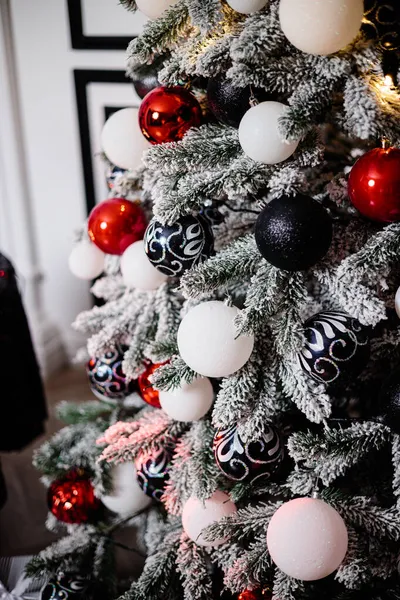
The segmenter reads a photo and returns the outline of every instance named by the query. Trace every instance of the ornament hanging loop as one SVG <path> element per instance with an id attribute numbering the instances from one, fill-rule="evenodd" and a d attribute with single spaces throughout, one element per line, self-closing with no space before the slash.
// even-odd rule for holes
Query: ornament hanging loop
<path id="1" fill-rule="evenodd" d="M 381 148 L 385 150 L 390 148 L 391 146 L 390 140 L 388 138 L 384 137 L 381 140 Z"/>
<path id="2" fill-rule="evenodd" d="M 250 107 L 254 107 L 258 105 L 259 103 L 259 102 L 255 96 L 253 88 L 251 84 L 249 85 L 250 91 L 249 103 Z"/>

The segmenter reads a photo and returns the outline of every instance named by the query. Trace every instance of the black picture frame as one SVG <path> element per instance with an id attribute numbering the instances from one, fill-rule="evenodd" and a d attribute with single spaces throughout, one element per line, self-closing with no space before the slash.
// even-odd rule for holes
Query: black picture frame
<path id="1" fill-rule="evenodd" d="M 131 80 L 126 77 L 125 71 L 119 70 L 76 69 L 75 69 L 73 71 L 75 88 L 76 104 L 78 119 L 81 156 L 86 202 L 86 210 L 88 215 L 96 203 L 93 162 L 93 150 L 91 146 L 89 112 L 87 94 L 87 86 L 91 83 L 125 83 L 132 86 L 132 99 L 134 102 L 134 89 Z M 105 107 L 105 116 L 112 111 L 111 107 Z"/>
<path id="2" fill-rule="evenodd" d="M 132 39 L 137 37 L 133 35 L 128 37 L 124 36 L 87 36 L 83 30 L 82 5 L 82 0 L 67 0 L 70 29 L 71 48 L 80 50 L 125 50 Z"/>

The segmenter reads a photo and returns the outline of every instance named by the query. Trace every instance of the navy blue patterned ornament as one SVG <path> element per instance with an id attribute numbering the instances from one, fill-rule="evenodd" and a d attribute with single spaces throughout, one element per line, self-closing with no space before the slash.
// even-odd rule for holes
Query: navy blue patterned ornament
<path id="1" fill-rule="evenodd" d="M 127 171 L 117 166 L 112 166 L 112 165 L 107 169 L 106 176 L 106 180 L 108 189 L 111 190 L 114 188 L 116 181 L 122 177 Z"/>
<path id="2" fill-rule="evenodd" d="M 276 427 L 271 423 L 266 426 L 266 430 L 263 436 L 257 440 L 244 443 L 239 434 L 236 425 L 226 429 L 219 429 L 214 438 L 213 449 L 216 462 L 221 471 L 230 479 L 234 481 L 253 484 L 261 479 L 269 479 L 278 469 L 284 457 L 284 447 L 282 439 Z"/>
<path id="3" fill-rule="evenodd" d="M 217 226 L 221 224 L 225 221 L 225 216 L 218 210 L 222 203 L 215 201 L 208 201 L 204 203 L 204 204 L 200 212 L 201 215 L 209 222 L 211 226 Z"/>
<path id="4" fill-rule="evenodd" d="M 151 263 L 159 270 L 166 275 L 180 277 L 183 273 L 210 256 L 214 249 L 214 237 L 210 223 L 200 215 L 196 216 L 188 215 L 182 217 L 172 225 L 163 225 L 154 219 L 150 223 L 144 235 L 145 251 Z"/>
<path id="5" fill-rule="evenodd" d="M 111 350 L 100 357 L 92 357 L 87 364 L 87 373 L 89 377 L 91 388 L 93 393 L 102 400 L 110 400 L 115 401 L 122 400 L 132 393 L 136 391 L 136 382 L 132 380 L 128 382 L 125 374 L 122 369 L 122 364 L 126 347 L 118 346 L 115 350 Z"/>
<path id="6" fill-rule="evenodd" d="M 135 464 L 137 472 L 137 479 L 140 486 L 144 493 L 159 502 L 164 492 L 165 486 L 169 478 L 169 470 L 172 453 L 172 448 L 168 446 L 166 447 L 160 447 L 148 453 L 143 453 L 136 459 Z"/>
<path id="7" fill-rule="evenodd" d="M 46 585 L 43 588 L 41 592 L 41 600 L 83 600 L 88 597 L 86 593 L 89 587 L 90 583 L 88 580 L 76 574 L 60 573 L 54 578 L 50 579 Z"/>
<path id="8" fill-rule="evenodd" d="M 300 363 L 304 371 L 317 381 L 328 384 L 336 383 L 349 375 L 357 375 L 364 367 L 368 359 L 370 350 L 368 330 L 358 320 L 353 318 L 346 313 L 338 311 L 328 311 L 318 313 L 307 320 L 304 326 L 305 344 L 299 356 Z"/>

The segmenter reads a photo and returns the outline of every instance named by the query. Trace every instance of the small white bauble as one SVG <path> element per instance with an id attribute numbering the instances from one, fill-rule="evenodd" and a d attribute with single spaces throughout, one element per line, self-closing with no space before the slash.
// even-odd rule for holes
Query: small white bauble
<path id="1" fill-rule="evenodd" d="M 250 14 L 258 11 L 262 9 L 267 4 L 268 0 L 227 0 L 227 3 L 237 12 L 244 14 Z"/>
<path id="2" fill-rule="evenodd" d="M 297 48 L 306 53 L 317 55 L 327 55 L 337 52 L 352 42 L 359 32 L 364 11 L 363 0 L 331 0 L 327 1 L 315 0 L 281 0 L 279 12 L 282 31 L 290 42 Z"/>
<path id="3" fill-rule="evenodd" d="M 101 133 L 101 140 L 102 148 L 109 161 L 120 168 L 134 170 L 140 167 L 142 163 L 142 156 L 144 151 L 151 147 L 151 144 L 144 138 L 139 125 L 137 108 L 125 108 L 112 114 L 106 122 Z"/>
<path id="4" fill-rule="evenodd" d="M 202 375 L 209 377 L 226 377 L 239 370 L 249 359 L 254 347 L 254 335 L 246 336 L 242 335 L 238 337 L 235 329 L 234 320 L 240 311 L 235 307 L 227 305 L 220 301 L 209 301 L 198 305 L 190 310 L 185 316 L 179 326 L 177 339 L 179 351 L 182 358 L 193 370 Z"/>
<path id="5" fill-rule="evenodd" d="M 266 164 L 277 164 L 289 158 L 295 151 L 300 141 L 290 141 L 285 140 L 279 130 L 279 120 L 283 113 L 286 106 L 280 102 L 270 101 L 265 101 L 251 108 L 246 112 L 239 125 L 239 140 L 242 148 L 245 154 L 254 160 Z"/>
<path id="6" fill-rule="evenodd" d="M 213 547 L 223 544 L 227 540 L 224 538 L 218 539 L 211 542 L 204 539 L 201 532 L 210 525 L 221 520 L 224 517 L 234 514 L 238 510 L 227 494 L 221 491 L 216 491 L 208 500 L 202 501 L 194 497 L 189 498 L 183 507 L 182 518 L 183 529 L 190 539 L 200 546 Z"/>
<path id="7" fill-rule="evenodd" d="M 136 471 L 133 463 L 128 462 L 115 465 L 112 470 L 113 493 L 101 497 L 102 502 L 108 509 L 124 518 L 128 517 L 145 508 L 151 504 L 151 500 L 142 490 L 137 482 Z"/>
<path id="8" fill-rule="evenodd" d="M 68 260 L 69 268 L 73 275 L 80 279 L 89 280 L 96 278 L 103 272 L 104 268 L 105 255 L 98 247 L 88 240 L 84 239 L 76 244 L 71 253 Z"/>
<path id="9" fill-rule="evenodd" d="M 212 405 L 214 397 L 214 393 L 213 388 L 209 379 L 199 377 L 189 384 L 182 381 L 180 388 L 170 391 L 159 391 L 159 398 L 161 407 L 168 416 L 176 421 L 189 422 L 197 421 L 206 415 Z"/>
<path id="10" fill-rule="evenodd" d="M 122 255 L 121 260 L 120 267 L 124 283 L 129 288 L 134 288 L 142 290 L 154 290 L 161 286 L 169 277 L 162 273 L 152 265 L 148 259 L 144 249 L 144 242 L 139 240 L 128 247 Z"/>
<path id="11" fill-rule="evenodd" d="M 396 293 L 395 298 L 395 309 L 398 316 L 400 319 L 400 287 L 399 287 Z"/>
<path id="12" fill-rule="evenodd" d="M 162 15 L 164 11 L 177 2 L 179 0 L 136 0 L 137 8 L 146 16 L 152 19 L 156 19 Z"/>
<path id="13" fill-rule="evenodd" d="M 335 509 L 321 500 L 313 498 L 300 498 L 285 503 L 274 514 L 268 527 L 267 536 L 267 544 L 272 559 L 283 572 L 294 578 L 306 581 L 312 581 L 322 579 L 335 571 L 344 560 L 348 546 L 348 533 L 343 519 Z"/>

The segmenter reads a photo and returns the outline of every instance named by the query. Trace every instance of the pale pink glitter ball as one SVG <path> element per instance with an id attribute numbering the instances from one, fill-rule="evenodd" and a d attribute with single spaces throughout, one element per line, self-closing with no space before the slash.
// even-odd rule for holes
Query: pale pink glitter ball
<path id="1" fill-rule="evenodd" d="M 193 497 L 189 498 L 183 507 L 182 520 L 183 528 L 189 538 L 201 546 L 207 546 L 209 547 L 221 545 L 227 540 L 224 539 L 218 539 L 212 542 L 206 541 L 201 534 L 202 530 L 215 522 L 220 521 L 223 517 L 231 515 L 237 511 L 235 504 L 231 501 L 229 496 L 221 491 L 216 491 L 211 497 L 203 502 L 197 498 Z"/>
<path id="2" fill-rule="evenodd" d="M 308 581 L 321 579 L 329 575 L 339 567 L 345 557 L 348 546 L 348 535 L 345 523 L 337 511 L 328 504 L 319 499 L 309 498 L 300 498 L 288 502 L 282 505 L 273 516 L 270 522 L 267 533 L 267 544 L 272 559 L 281 570 L 288 575 L 297 579 Z"/>

